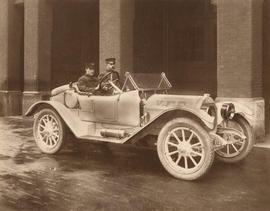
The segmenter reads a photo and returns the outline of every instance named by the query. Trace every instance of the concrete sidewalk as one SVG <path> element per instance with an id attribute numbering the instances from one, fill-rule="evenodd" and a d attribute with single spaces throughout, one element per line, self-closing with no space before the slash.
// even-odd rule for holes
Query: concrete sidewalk
<path id="1" fill-rule="evenodd" d="M 255 147 L 270 148 L 270 135 L 267 135 L 265 136 L 263 141 L 255 144 Z"/>

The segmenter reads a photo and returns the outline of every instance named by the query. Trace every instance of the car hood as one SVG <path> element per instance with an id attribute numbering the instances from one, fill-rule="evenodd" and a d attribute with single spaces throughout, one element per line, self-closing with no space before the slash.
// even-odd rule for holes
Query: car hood
<path id="1" fill-rule="evenodd" d="M 213 99 L 207 94 L 203 95 L 204 96 L 188 95 L 177 95 L 157 94 L 153 94 L 146 102 L 145 107 L 148 108 L 164 109 L 181 107 L 185 107 L 197 109 L 200 109 L 203 103 L 207 102 L 208 103 L 214 103 Z"/>

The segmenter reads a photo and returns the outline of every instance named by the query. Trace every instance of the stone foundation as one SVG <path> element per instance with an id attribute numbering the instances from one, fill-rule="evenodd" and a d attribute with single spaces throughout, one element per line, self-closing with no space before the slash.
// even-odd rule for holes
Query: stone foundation
<path id="1" fill-rule="evenodd" d="M 10 116 L 21 115 L 22 109 L 21 110 L 22 95 L 21 91 L 10 91 L 0 90 L 0 116 Z"/>
<path id="2" fill-rule="evenodd" d="M 22 114 L 26 114 L 24 113 L 29 109 L 31 105 L 38 101 L 45 100 L 49 100 L 50 94 L 50 92 L 42 91 L 25 91 L 24 93 L 23 91 L 22 108 Z"/>

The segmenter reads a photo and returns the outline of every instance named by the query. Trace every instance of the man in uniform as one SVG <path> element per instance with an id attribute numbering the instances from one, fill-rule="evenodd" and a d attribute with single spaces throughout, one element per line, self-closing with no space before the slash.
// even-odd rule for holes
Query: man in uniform
<path id="1" fill-rule="evenodd" d="M 105 58 L 106 66 L 106 71 L 105 73 L 101 73 L 98 77 L 100 79 L 105 75 L 110 72 L 111 72 L 115 71 L 115 67 L 116 59 L 114 58 L 107 58 L 106 60 Z M 111 77 L 113 77 L 113 74 L 111 74 Z M 111 78 L 110 78 L 111 80 L 113 79 Z"/>
<path id="2" fill-rule="evenodd" d="M 109 73 L 113 73 L 107 76 L 109 77 L 105 79 L 101 82 L 106 84 L 107 83 L 108 85 L 108 81 L 112 81 L 115 85 L 119 87 L 121 86 L 121 82 L 120 82 L 118 77 L 116 76 L 119 75 L 117 71 L 115 71 L 115 67 L 116 59 L 114 58 L 107 58 L 106 60 L 105 58 L 106 66 L 106 71 L 105 73 L 101 73 L 98 77 L 99 81 L 107 74 Z M 111 86 L 103 86 L 103 91 L 105 91 L 106 92 L 102 94 L 104 94 L 111 95 L 113 91 Z"/>
<path id="3" fill-rule="evenodd" d="M 95 72 L 94 67 L 94 63 L 86 63 L 85 66 L 85 74 L 79 78 L 78 83 L 77 85 L 80 91 L 85 92 L 93 92 L 98 83 L 98 79 L 94 76 Z"/>

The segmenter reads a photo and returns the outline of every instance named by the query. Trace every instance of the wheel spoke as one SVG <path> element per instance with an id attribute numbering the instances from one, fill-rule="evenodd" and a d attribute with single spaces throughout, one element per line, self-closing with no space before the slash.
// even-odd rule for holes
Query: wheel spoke
<path id="1" fill-rule="evenodd" d="M 192 156 L 191 154 L 189 157 L 193 163 L 195 167 L 196 165 L 197 167 L 197 162 L 195 160 Z"/>
<path id="2" fill-rule="evenodd" d="M 181 130 L 182 134 L 182 140 L 185 141 L 186 141 L 185 138 L 185 133 L 183 129 Z"/>
<path id="3" fill-rule="evenodd" d="M 52 136 L 51 135 L 50 139 L 53 146 L 55 145 L 55 141 L 54 141 Z"/>
<path id="4" fill-rule="evenodd" d="M 43 129 L 47 128 L 44 126 L 45 125 L 39 124 L 39 128 L 40 127 Z"/>
<path id="5" fill-rule="evenodd" d="M 230 154 L 229 149 L 229 145 L 226 145 L 226 153 L 229 155 Z"/>
<path id="6" fill-rule="evenodd" d="M 237 153 L 239 151 L 235 146 L 233 143 L 232 146 Z"/>
<path id="7" fill-rule="evenodd" d="M 185 163 L 184 161 L 185 165 L 185 169 L 188 169 L 188 163 L 187 158 L 188 157 L 184 156 L 184 159 Z"/>
<path id="8" fill-rule="evenodd" d="M 57 143 L 58 142 L 53 135 L 51 137 L 54 142 Z"/>
<path id="9" fill-rule="evenodd" d="M 188 140 L 187 141 L 189 144 L 192 139 L 194 134 L 192 131 L 191 134 Z"/>
<path id="10" fill-rule="evenodd" d="M 45 142 L 48 146 L 48 136 L 46 134 L 45 138 Z"/>
<path id="11" fill-rule="evenodd" d="M 47 123 L 44 117 L 41 121 L 41 125 L 43 122 L 44 127 L 46 127 Z"/>
<path id="12" fill-rule="evenodd" d="M 192 144 L 191 145 L 192 149 L 194 147 L 202 146 L 202 145 L 199 141 L 198 143 Z"/>
<path id="13" fill-rule="evenodd" d="M 168 140 L 168 145 L 175 146 L 173 147 L 178 147 L 178 145 L 169 141 Z"/>
<path id="14" fill-rule="evenodd" d="M 182 156 L 181 156 L 179 153 L 178 158 L 176 161 L 177 166 L 178 165 Z"/>
<path id="15" fill-rule="evenodd" d="M 44 142 L 45 142 L 46 136 L 46 134 L 39 134 L 40 139 Z"/>
<path id="16" fill-rule="evenodd" d="M 48 115 L 45 115 L 43 119 L 46 124 L 48 121 Z"/>
<path id="17" fill-rule="evenodd" d="M 168 155 L 172 155 L 178 153 L 178 150 L 174 150 L 176 151 L 169 152 Z"/>
<path id="18" fill-rule="evenodd" d="M 58 134 L 53 133 L 52 136 L 53 137 L 54 137 L 58 139 L 59 138 Z"/>
<path id="19" fill-rule="evenodd" d="M 173 135 L 180 144 L 181 142 L 181 141 L 177 135 L 173 132 L 172 133 Z"/>
<path id="20" fill-rule="evenodd" d="M 193 150 L 192 151 L 191 153 L 197 155 L 198 156 L 202 156 L 202 153 L 197 152 Z"/>
<path id="21" fill-rule="evenodd" d="M 46 133 L 46 131 L 45 130 L 41 131 L 39 129 L 39 133 L 42 134 Z"/>
<path id="22" fill-rule="evenodd" d="M 52 130 L 54 131 L 52 132 L 58 132 L 60 130 L 57 128 Z"/>

